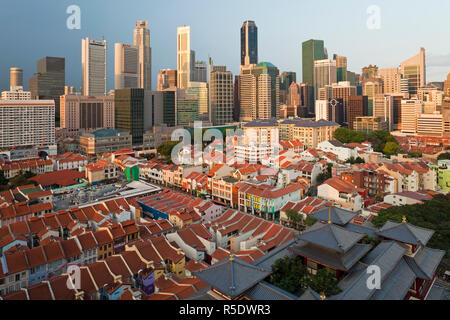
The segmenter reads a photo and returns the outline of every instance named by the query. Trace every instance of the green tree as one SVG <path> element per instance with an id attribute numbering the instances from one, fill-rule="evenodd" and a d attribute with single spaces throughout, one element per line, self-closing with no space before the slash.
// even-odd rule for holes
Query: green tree
<path id="1" fill-rule="evenodd" d="M 315 276 L 311 277 L 310 286 L 313 290 L 320 293 L 323 292 L 327 297 L 332 296 L 338 294 L 342 291 L 338 286 L 338 280 L 336 279 L 335 272 L 330 269 L 325 268 L 318 270 Z"/>
<path id="2" fill-rule="evenodd" d="M 302 216 L 297 211 L 290 209 L 286 211 L 286 214 L 290 221 L 297 223 L 302 221 Z"/>
<path id="3" fill-rule="evenodd" d="M 346 128 L 341 127 L 337 129 L 336 129 L 334 133 L 334 138 L 339 141 L 343 143 L 359 143 L 363 142 L 366 138 L 366 134 L 362 132 L 356 131 Z"/>
<path id="4" fill-rule="evenodd" d="M 394 142 L 387 142 L 384 147 L 383 149 L 383 153 L 386 155 L 390 156 L 391 155 L 397 154 L 400 149 L 398 143 Z"/>
<path id="5" fill-rule="evenodd" d="M 173 148 L 178 144 L 179 144 L 179 141 L 168 141 L 158 147 L 157 150 L 158 154 L 159 154 L 165 157 L 166 159 L 170 159 Z"/>
<path id="6" fill-rule="evenodd" d="M 287 257 L 276 260 L 272 267 L 272 273 L 270 277 L 270 283 L 280 288 L 293 294 L 299 294 L 301 290 L 305 290 L 307 287 L 309 281 L 310 281 L 308 273 L 305 267 L 302 263 L 301 258 L 297 256 L 293 257 Z"/>
<path id="7" fill-rule="evenodd" d="M 449 160 L 450 158 L 450 153 L 446 152 L 448 153 L 443 153 L 438 156 L 438 160 Z"/>
<path id="8" fill-rule="evenodd" d="M 317 219 L 309 216 L 308 215 L 304 221 L 306 225 L 307 226 L 309 227 L 313 225 L 317 222 Z"/>

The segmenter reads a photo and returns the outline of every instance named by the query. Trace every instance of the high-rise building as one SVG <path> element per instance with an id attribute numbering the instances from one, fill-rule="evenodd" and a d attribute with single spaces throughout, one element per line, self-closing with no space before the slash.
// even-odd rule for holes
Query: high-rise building
<path id="1" fill-rule="evenodd" d="M 65 80 L 65 58 L 51 57 L 44 57 L 37 62 L 36 72 L 29 80 L 29 89 L 33 99 L 55 100 L 55 117 L 56 125 L 59 126 L 60 122 L 60 96 L 64 94 Z"/>
<path id="2" fill-rule="evenodd" d="M 160 91 L 172 87 L 177 87 L 177 70 L 168 69 L 164 69 L 159 71 L 157 85 L 157 90 Z"/>
<path id="3" fill-rule="evenodd" d="M 343 99 L 339 98 L 336 99 L 334 98 L 328 100 L 328 119 L 326 119 L 326 120 L 343 125 L 344 121 L 344 108 Z"/>
<path id="4" fill-rule="evenodd" d="M 280 104 L 288 104 L 288 97 L 289 89 L 291 84 L 296 82 L 296 73 L 294 72 L 283 72 L 280 77 Z"/>
<path id="5" fill-rule="evenodd" d="M 355 73 L 356 72 L 347 71 L 347 81 L 349 81 L 351 85 L 355 86 L 359 86 L 360 84 L 360 76 Z"/>
<path id="6" fill-rule="evenodd" d="M 240 77 L 239 75 L 235 75 L 234 82 L 234 101 L 233 116 L 233 120 L 237 123 L 240 119 L 240 83 L 239 79 Z"/>
<path id="7" fill-rule="evenodd" d="M 401 107 L 402 101 L 404 98 L 403 94 L 393 94 L 393 124 L 393 130 L 401 130 Z"/>
<path id="8" fill-rule="evenodd" d="M 362 70 L 362 79 L 363 81 L 368 80 L 372 80 L 378 78 L 378 67 L 375 65 L 370 65 L 366 67 L 363 67 Z"/>
<path id="9" fill-rule="evenodd" d="M 241 28 L 241 66 L 253 64 L 258 64 L 258 29 L 254 21 L 245 21 Z"/>
<path id="10" fill-rule="evenodd" d="M 344 116 L 343 113 L 343 99 L 332 99 L 334 98 L 326 100 L 316 100 L 316 108 L 315 113 L 316 117 L 316 121 L 323 120 L 331 121 L 342 125 Z"/>
<path id="11" fill-rule="evenodd" d="M 115 113 L 114 117 L 115 121 L 115 129 L 128 131 L 132 136 L 132 141 L 133 145 L 139 145 L 143 143 L 144 125 L 144 104 L 145 90 L 140 88 L 127 88 L 125 89 L 119 89 L 114 92 Z"/>
<path id="12" fill-rule="evenodd" d="M 399 68 L 387 68 L 383 69 L 379 69 L 378 72 L 379 77 L 382 79 L 383 85 L 383 93 L 388 94 L 397 94 L 401 93 L 401 77 L 402 79 L 401 73 Z"/>
<path id="13" fill-rule="evenodd" d="M 160 91 L 156 91 L 144 90 L 144 134 L 146 131 L 153 130 L 153 126 L 160 126 L 163 122 L 163 93 Z"/>
<path id="14" fill-rule="evenodd" d="M 315 103 L 315 120 L 318 121 L 322 119 L 324 120 L 328 120 L 329 116 L 328 115 L 328 100 L 316 100 Z"/>
<path id="15" fill-rule="evenodd" d="M 187 90 L 177 89 L 176 100 L 177 125 L 182 125 L 184 126 L 191 125 L 199 119 L 199 97 L 195 94 L 190 94 L 185 91 Z"/>
<path id="16" fill-rule="evenodd" d="M 139 49 L 138 47 L 120 43 L 115 43 L 115 89 L 134 88 L 138 88 L 139 76 Z"/>
<path id="17" fill-rule="evenodd" d="M 87 38 L 82 40 L 82 95 L 87 96 L 97 96 L 106 95 L 107 89 L 107 44 L 106 40 L 98 41 Z"/>
<path id="18" fill-rule="evenodd" d="M 293 81 L 289 87 L 288 96 L 288 103 L 286 103 L 290 106 L 304 106 L 301 93 L 300 89 L 300 85 L 294 82 Z"/>
<path id="19" fill-rule="evenodd" d="M 137 21 L 136 26 L 134 32 L 134 46 L 138 48 L 139 67 L 138 72 L 139 76 L 138 83 L 138 87 L 147 90 L 152 90 L 151 67 L 152 60 L 151 55 L 150 37 L 150 33 L 147 21 Z"/>
<path id="20" fill-rule="evenodd" d="M 339 98 L 343 100 L 343 123 L 347 123 L 348 120 L 347 117 L 348 111 L 347 113 L 349 97 L 351 96 L 355 96 L 357 95 L 357 91 L 356 86 L 352 86 L 349 81 L 342 81 L 337 83 L 333 83 L 331 87 L 332 91 L 331 97 L 335 99 Z"/>
<path id="21" fill-rule="evenodd" d="M 10 69 L 10 88 L 17 87 L 23 87 L 23 71 L 21 68 L 13 67 L 11 68 Z"/>
<path id="22" fill-rule="evenodd" d="M 231 71 L 227 71 L 225 66 L 213 66 L 210 73 L 210 80 L 209 84 L 210 92 L 210 106 L 211 122 L 215 125 L 224 125 L 233 122 L 234 97 L 233 78 Z"/>
<path id="23" fill-rule="evenodd" d="M 347 79 L 347 57 L 337 55 L 336 53 L 333 57 L 333 61 L 334 59 L 336 62 L 337 78 L 337 82 L 345 81 L 349 81 Z"/>
<path id="24" fill-rule="evenodd" d="M 374 96 L 373 105 L 373 116 L 376 118 L 380 118 L 384 121 L 388 123 L 388 130 L 392 132 L 393 126 L 393 116 L 394 118 L 393 111 L 393 96 L 385 94 L 377 94 Z"/>
<path id="25" fill-rule="evenodd" d="M 23 147 L 27 148 L 31 147 L 38 148 L 42 145 L 42 149 L 46 149 L 54 146 L 56 152 L 55 139 L 55 102 L 52 100 L 0 100 L 0 148 L 19 148 Z M 36 157 L 37 151 L 34 154 Z"/>
<path id="26" fill-rule="evenodd" d="M 409 134 L 417 134 L 417 120 L 419 116 L 423 113 L 423 102 L 419 100 L 402 100 L 401 107 L 401 132 Z"/>
<path id="27" fill-rule="evenodd" d="M 327 85 L 321 88 L 318 88 L 317 99 L 318 100 L 328 100 L 332 98 L 332 87 L 329 85 Z"/>
<path id="28" fill-rule="evenodd" d="M 427 85 L 427 86 L 419 88 L 417 92 L 417 99 L 425 102 L 434 102 L 437 106 L 441 106 L 443 102 L 443 100 L 444 92 L 433 86 Z"/>
<path id="29" fill-rule="evenodd" d="M 278 117 L 279 113 L 279 69 L 269 62 L 262 62 L 257 65 L 250 65 L 241 67 L 240 82 L 240 121 L 251 121 L 257 119 L 269 119 L 273 117 Z"/>
<path id="30" fill-rule="evenodd" d="M 114 128 L 114 114 L 115 110 L 114 105 L 114 96 L 100 96 L 96 97 L 90 96 L 70 95 L 61 95 L 61 123 L 60 127 L 66 129 L 69 135 L 76 135 L 82 131 L 89 132 L 104 128 Z"/>
<path id="31" fill-rule="evenodd" d="M 190 44 L 190 26 L 177 27 L 177 80 L 178 88 L 183 89 L 187 89 L 189 82 L 191 78 L 191 73 L 194 65 L 195 59 L 192 55 Z"/>
<path id="32" fill-rule="evenodd" d="M 197 96 L 198 100 L 198 120 L 209 121 L 210 117 L 209 102 L 209 88 L 207 82 L 194 82 L 190 82 L 186 93 Z"/>
<path id="33" fill-rule="evenodd" d="M 408 79 L 409 87 L 409 94 L 416 94 L 418 89 L 425 86 L 426 82 L 426 71 L 425 52 L 425 48 L 421 48 L 418 54 L 408 59 L 400 64 L 400 68 L 403 78 Z"/>
<path id="34" fill-rule="evenodd" d="M 368 109 L 368 97 L 366 96 L 358 96 L 354 95 L 348 97 L 347 116 L 348 127 L 351 129 L 354 129 L 354 122 L 357 116 L 358 117 L 362 117 L 367 115 Z"/>
<path id="35" fill-rule="evenodd" d="M 314 62 L 317 60 L 323 60 L 328 58 L 326 50 L 324 46 L 324 40 L 315 40 L 311 39 L 302 43 L 302 82 L 308 84 L 312 87 L 310 91 L 310 97 L 311 105 L 309 105 L 310 113 L 314 113 L 314 102 L 316 99 L 316 91 L 314 87 Z"/>
<path id="36" fill-rule="evenodd" d="M 450 96 L 450 72 L 447 76 L 447 78 L 444 82 L 444 93 L 446 97 Z"/>
<path id="37" fill-rule="evenodd" d="M 314 82 L 315 96 L 319 95 L 318 94 L 318 89 L 337 82 L 336 61 L 328 59 L 318 60 L 314 62 Z"/>
<path id="38" fill-rule="evenodd" d="M 193 70 L 192 71 L 192 75 L 190 81 L 197 82 L 207 82 L 207 66 L 206 62 L 202 61 L 195 61 Z"/>
<path id="39" fill-rule="evenodd" d="M 175 127 L 177 124 L 177 93 L 178 89 L 173 87 L 166 89 L 163 90 L 163 122 L 161 122 L 165 124 L 169 127 Z"/>
<path id="40" fill-rule="evenodd" d="M 422 114 L 418 116 L 417 125 L 417 134 L 424 136 L 431 136 L 442 137 L 444 132 L 443 121 L 443 115 L 438 113 L 432 114 Z"/>
<path id="41" fill-rule="evenodd" d="M 368 79 L 363 82 L 363 95 L 366 95 L 368 98 L 368 116 L 372 116 L 373 114 L 373 100 L 375 95 L 378 94 L 382 93 L 383 88 L 382 87 L 382 82 L 380 78 L 370 78 L 372 79 Z"/>

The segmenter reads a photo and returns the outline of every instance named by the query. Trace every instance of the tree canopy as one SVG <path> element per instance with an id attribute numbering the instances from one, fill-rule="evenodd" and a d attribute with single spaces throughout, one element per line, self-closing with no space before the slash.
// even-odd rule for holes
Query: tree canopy
<path id="1" fill-rule="evenodd" d="M 434 234 L 428 243 L 427 246 L 440 249 L 447 251 L 450 246 L 450 194 L 444 195 L 439 194 L 433 197 L 433 199 L 429 201 L 425 201 L 421 204 L 402 206 L 394 206 L 384 210 L 381 210 L 377 216 L 373 218 L 372 223 L 378 228 L 382 226 L 389 220 L 400 222 L 405 215 L 408 223 L 417 226 L 435 230 Z"/>
<path id="2" fill-rule="evenodd" d="M 446 152 L 448 153 L 443 153 L 438 156 L 438 160 L 450 160 L 450 153 Z"/>
<path id="3" fill-rule="evenodd" d="M 400 147 L 398 143 L 394 137 L 387 131 L 381 130 L 375 131 L 368 133 L 357 131 L 346 128 L 338 128 L 334 133 L 334 138 L 339 141 L 343 143 L 360 143 L 367 140 L 367 141 L 371 142 L 373 148 L 375 152 L 383 152 L 387 155 L 391 155 L 396 154 L 400 151 Z M 388 147 L 386 151 L 395 153 L 386 154 L 385 151 L 385 146 L 389 143 Z"/>
<path id="4" fill-rule="evenodd" d="M 302 291 L 306 290 L 309 287 L 320 293 L 324 292 L 326 296 L 331 296 L 340 293 L 341 289 L 337 286 L 338 282 L 335 276 L 335 272 L 329 269 L 319 269 L 316 275 L 310 275 L 302 262 L 302 258 L 298 256 L 293 257 L 286 257 L 276 260 L 272 267 L 272 273 L 270 277 L 270 282 L 274 285 L 293 294 L 300 295 Z"/>
<path id="5" fill-rule="evenodd" d="M 158 147 L 157 150 L 158 154 L 162 155 L 163 156 L 168 160 L 171 158 L 171 154 L 173 149 L 176 145 L 180 143 L 179 141 L 168 141 Z"/>

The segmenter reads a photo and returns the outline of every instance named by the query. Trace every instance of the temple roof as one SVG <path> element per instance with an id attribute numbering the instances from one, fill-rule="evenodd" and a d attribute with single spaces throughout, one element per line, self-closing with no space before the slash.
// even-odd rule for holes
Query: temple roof
<path id="1" fill-rule="evenodd" d="M 339 285 L 343 291 L 331 299 L 356 300 L 366 300 L 374 298 L 379 298 L 389 293 L 393 299 L 403 299 L 415 278 L 414 274 L 403 259 L 404 255 L 408 249 L 405 246 L 394 241 L 386 241 L 381 243 L 365 257 L 350 271 L 349 275 L 342 280 Z M 381 290 L 373 289 L 368 289 L 367 282 L 374 272 L 369 272 L 368 268 L 373 265 L 380 267 L 381 283 Z M 378 296 L 374 297 L 375 293 Z M 380 292 L 384 290 L 384 293 Z"/>
<path id="2" fill-rule="evenodd" d="M 360 240 L 365 237 L 365 234 L 360 233 L 348 230 L 339 226 L 333 224 L 318 222 L 311 227 L 309 229 L 298 236 L 298 239 L 320 246 L 324 247 L 337 252 L 344 253 L 348 251 Z"/>
<path id="3" fill-rule="evenodd" d="M 338 225 L 343 226 L 350 222 L 356 215 L 356 214 L 350 211 L 335 207 L 324 207 L 309 216 L 311 216 L 312 217 L 322 221 L 328 221 L 329 219 L 329 215 L 331 218 L 331 222 Z"/>
<path id="4" fill-rule="evenodd" d="M 299 241 L 299 245 L 293 245 L 290 249 L 293 253 L 317 262 L 336 270 L 348 271 L 370 250 L 372 246 L 368 244 L 356 244 L 349 250 L 345 253 L 330 250 L 305 241 Z"/>
<path id="5" fill-rule="evenodd" d="M 306 291 L 302 294 L 298 300 L 321 300 L 320 294 L 315 291 L 309 287 L 308 287 Z"/>
<path id="6" fill-rule="evenodd" d="M 414 258 L 406 256 L 405 259 L 410 267 L 415 273 L 417 277 L 421 279 L 430 280 L 433 278 L 437 268 L 445 254 L 445 251 L 442 250 L 425 247 L 419 250 L 414 257 Z"/>
<path id="7" fill-rule="evenodd" d="M 378 235 L 387 238 L 414 245 L 421 245 L 425 246 L 434 233 L 434 231 L 432 230 L 419 227 L 406 223 L 399 223 L 391 221 L 387 221 L 383 227 L 379 230 Z"/>
<path id="8" fill-rule="evenodd" d="M 296 300 L 299 298 L 283 290 L 264 281 L 262 281 L 251 288 L 246 292 L 246 296 L 254 300 Z"/>
<path id="9" fill-rule="evenodd" d="M 271 274 L 271 271 L 254 266 L 234 257 L 229 259 L 225 259 L 215 264 L 210 267 L 193 273 L 196 277 L 205 282 L 220 292 L 232 298 L 234 298 L 238 296 L 254 286 Z"/>

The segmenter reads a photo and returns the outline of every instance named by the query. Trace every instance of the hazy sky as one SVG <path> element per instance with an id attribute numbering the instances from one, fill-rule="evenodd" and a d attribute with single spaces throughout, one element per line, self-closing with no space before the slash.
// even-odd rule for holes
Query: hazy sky
<path id="1" fill-rule="evenodd" d="M 393 1 L 371 0 L 323 0 L 319 2 L 308 0 L 126 0 L 2 0 L 0 15 L 1 34 L 0 89 L 9 89 L 9 68 L 13 66 L 24 68 L 24 85 L 28 89 L 28 79 L 35 71 L 37 60 L 45 56 L 66 57 L 66 84 L 81 87 L 81 38 L 88 37 L 100 40 L 103 35 L 108 42 L 108 89 L 112 89 L 114 84 L 114 42 L 133 43 L 133 32 L 136 20 L 149 20 L 152 54 L 152 84 L 155 89 L 158 70 L 165 68 L 176 68 L 176 28 L 181 25 L 191 25 L 191 48 L 196 51 L 196 59 L 207 61 L 208 55 L 212 57 L 216 65 L 224 65 L 235 74 L 239 73 L 240 55 L 240 28 L 244 20 L 254 20 L 258 26 L 259 61 L 268 61 L 276 65 L 280 71 L 297 71 L 297 81 L 301 82 L 301 42 L 312 38 L 324 40 L 330 57 L 335 53 L 348 57 L 349 70 L 360 73 L 363 66 L 376 63 L 379 67 L 396 67 L 402 61 L 419 52 L 420 46 L 427 49 L 427 81 L 443 81 L 450 69 L 450 45 L 448 41 L 450 0 L 397 0 Z M 74 4 L 81 8 L 81 30 L 70 30 L 66 28 L 67 7 Z M 377 5 L 381 10 L 380 29 L 372 30 L 367 27 L 368 14 L 367 7 Z"/>

